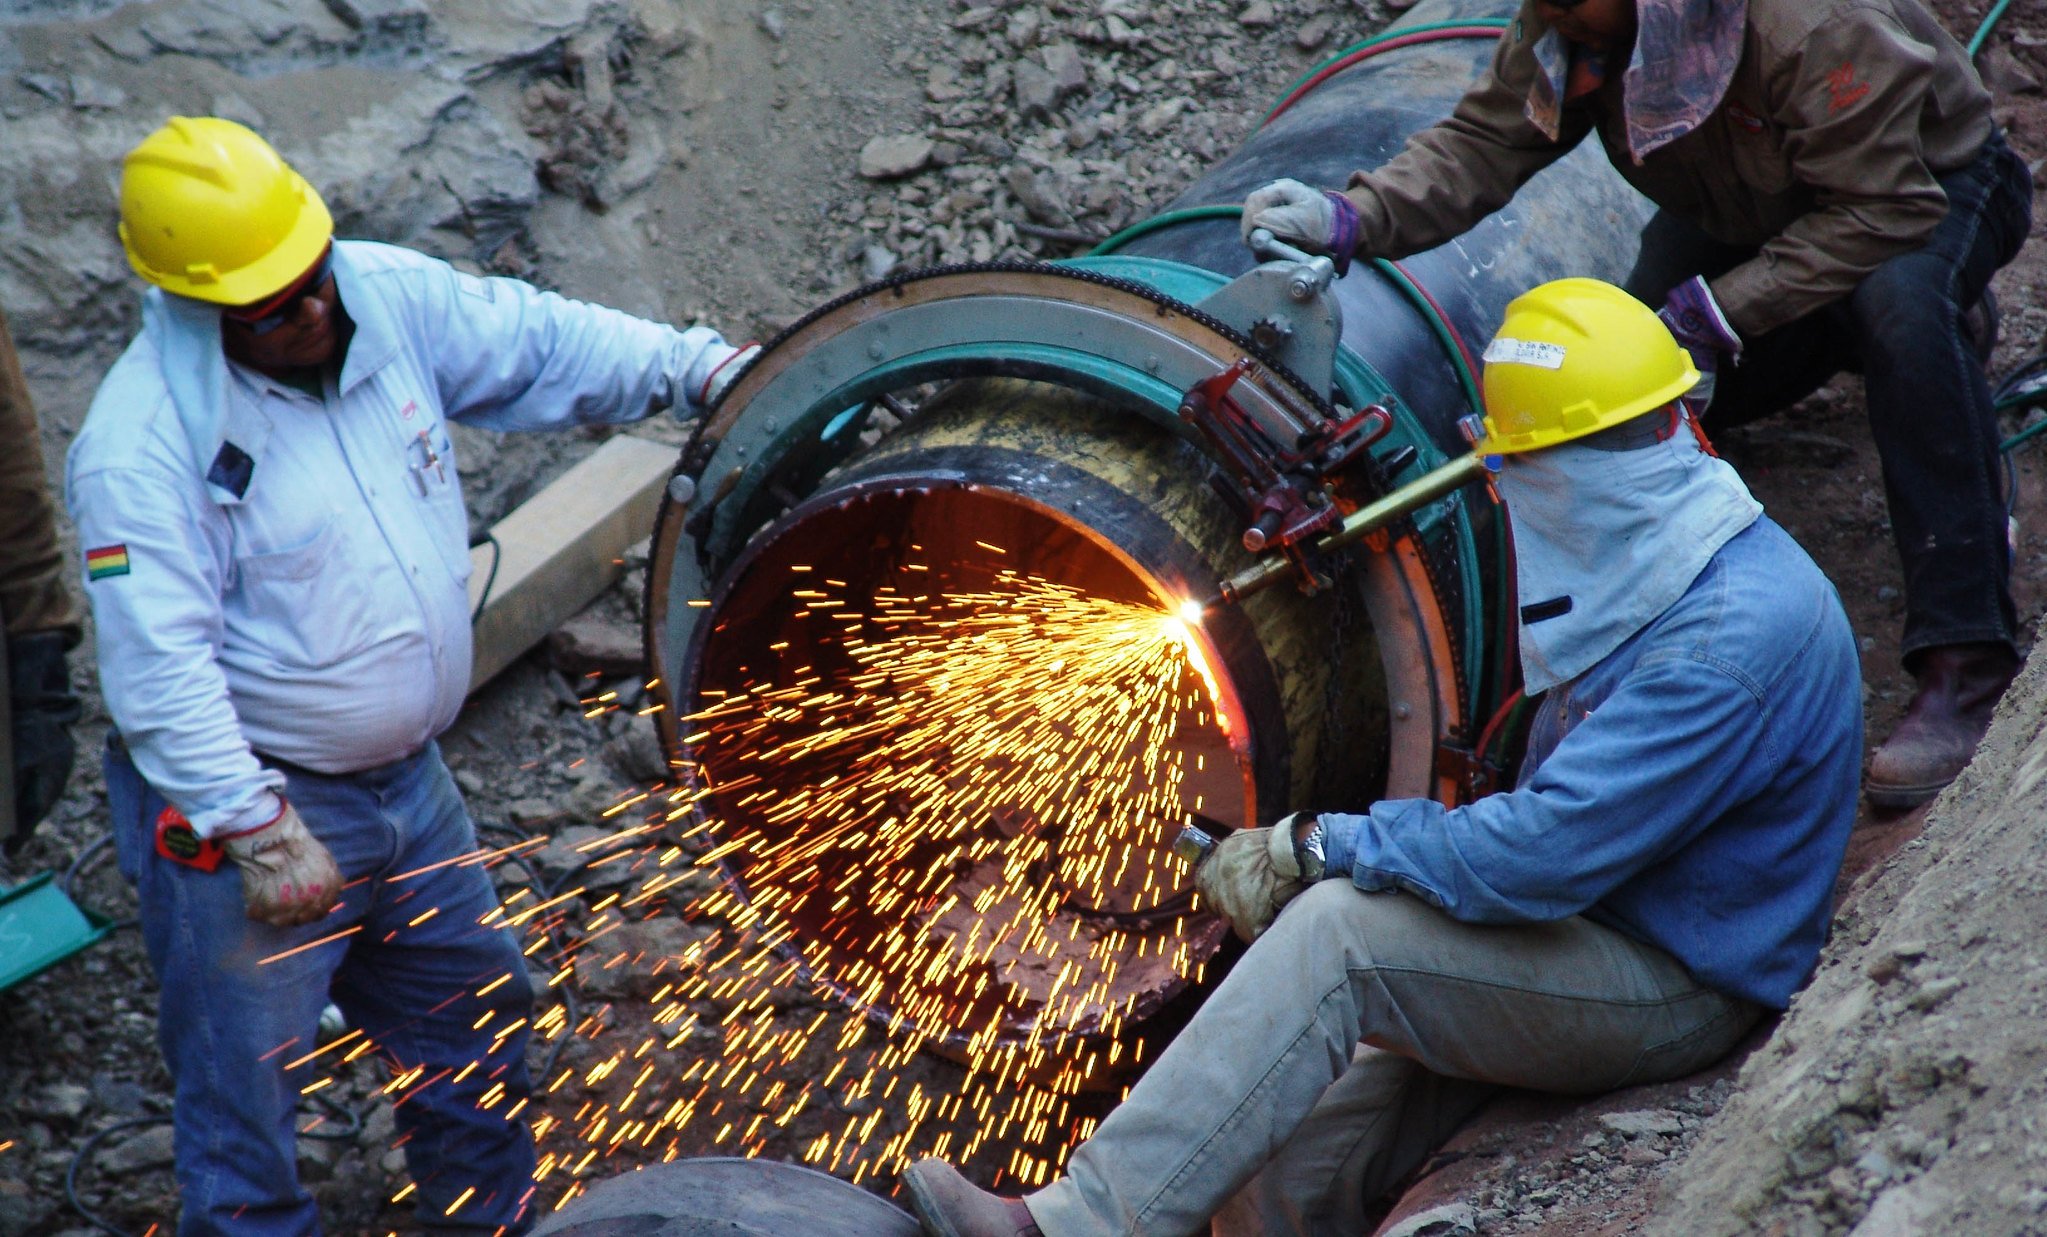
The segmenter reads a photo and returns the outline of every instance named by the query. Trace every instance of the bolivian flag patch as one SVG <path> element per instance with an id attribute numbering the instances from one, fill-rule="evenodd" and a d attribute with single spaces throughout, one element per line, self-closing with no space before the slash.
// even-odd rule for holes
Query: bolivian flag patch
<path id="1" fill-rule="evenodd" d="M 88 550 L 85 555 L 86 564 L 89 582 L 101 579 L 130 574 L 130 558 L 125 544 L 115 544 Z"/>

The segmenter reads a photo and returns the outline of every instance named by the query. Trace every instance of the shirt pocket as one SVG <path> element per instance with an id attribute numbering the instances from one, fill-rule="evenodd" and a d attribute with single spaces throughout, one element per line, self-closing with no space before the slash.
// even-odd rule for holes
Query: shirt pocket
<path id="1" fill-rule="evenodd" d="M 456 469 L 455 444 L 444 420 L 437 420 L 430 426 L 416 432 L 407 456 L 413 475 L 411 490 L 430 529 L 434 545 L 451 577 L 460 585 L 466 586 L 473 569 L 468 545 L 469 523 Z"/>
<path id="2" fill-rule="evenodd" d="M 251 550 L 235 558 L 236 588 L 226 618 L 230 645 L 239 644 L 259 657 L 287 666 L 312 669 L 331 667 L 365 650 L 373 640 L 374 624 L 366 581 L 347 559 L 345 540 L 331 515 L 300 543 L 279 549 Z"/>
<path id="3" fill-rule="evenodd" d="M 1783 131 L 1759 110 L 1733 98 L 1723 104 L 1720 114 L 1728 153 L 1728 166 L 1741 185 L 1757 198 L 1778 199 L 1792 192 L 1798 183 L 1785 146 Z"/>

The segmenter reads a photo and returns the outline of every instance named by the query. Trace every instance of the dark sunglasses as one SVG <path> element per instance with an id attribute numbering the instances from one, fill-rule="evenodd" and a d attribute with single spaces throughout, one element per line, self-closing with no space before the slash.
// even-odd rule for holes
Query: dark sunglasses
<path id="1" fill-rule="evenodd" d="M 256 336 L 265 335 L 286 324 L 295 314 L 300 302 L 308 297 L 316 295 L 333 270 L 331 244 L 323 253 L 319 261 L 304 277 L 270 300 L 255 305 L 222 310 L 222 315 Z"/>
<path id="2" fill-rule="evenodd" d="M 1569 11 L 1578 7 L 1583 4 L 1586 0 L 1539 0 L 1541 6 L 1562 11 Z"/>

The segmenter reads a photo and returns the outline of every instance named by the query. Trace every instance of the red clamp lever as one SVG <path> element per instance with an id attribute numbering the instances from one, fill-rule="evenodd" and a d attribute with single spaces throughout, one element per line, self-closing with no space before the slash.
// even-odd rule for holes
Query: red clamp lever
<path id="1" fill-rule="evenodd" d="M 1301 452 L 1280 448 L 1230 397 L 1231 388 L 1256 366 L 1247 357 L 1195 385 L 1184 396 L 1178 411 L 1181 419 L 1199 431 L 1231 475 L 1235 495 L 1248 510 L 1252 520 L 1241 538 L 1246 548 L 1256 553 L 1274 545 L 1289 546 L 1334 524 L 1340 515 L 1321 488 L 1319 476 Z M 1328 431 L 1318 431 L 1305 446 L 1326 441 Z"/>

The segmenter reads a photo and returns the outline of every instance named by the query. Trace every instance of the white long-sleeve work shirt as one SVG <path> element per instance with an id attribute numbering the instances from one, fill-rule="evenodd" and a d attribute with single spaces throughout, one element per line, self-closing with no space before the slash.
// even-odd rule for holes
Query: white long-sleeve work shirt
<path id="1" fill-rule="evenodd" d="M 412 251 L 368 242 L 337 242 L 334 267 L 341 304 L 355 326 L 338 379 L 330 372 L 320 399 L 224 359 L 217 308 L 152 290 L 145 297 L 143 331 L 105 378 L 67 461 L 68 500 L 85 556 L 105 702 L 141 774 L 205 836 L 253 827 L 275 814 L 282 776 L 255 753 L 325 773 L 359 772 L 415 752 L 455 720 L 471 674 L 468 525 L 445 419 L 507 431 L 635 420 L 692 397 L 731 350 L 707 327 L 681 331 L 503 279 L 477 279 Z"/>

